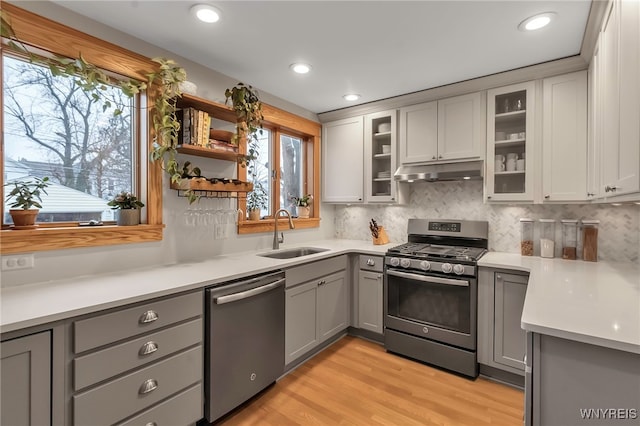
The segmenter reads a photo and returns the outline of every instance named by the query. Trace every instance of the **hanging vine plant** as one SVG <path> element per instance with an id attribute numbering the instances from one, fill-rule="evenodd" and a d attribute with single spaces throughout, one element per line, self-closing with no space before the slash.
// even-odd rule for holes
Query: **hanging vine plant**
<path id="1" fill-rule="evenodd" d="M 148 82 L 142 82 L 131 79 L 127 80 L 112 79 L 102 70 L 85 60 L 81 54 L 75 59 L 55 55 L 48 57 L 33 54 L 17 36 L 11 24 L 7 13 L 0 9 L 0 35 L 7 40 L 7 44 L 14 50 L 27 56 L 31 62 L 48 67 L 52 75 L 76 78 L 76 82 L 85 92 L 90 93 L 95 102 L 102 102 L 103 112 L 113 106 L 109 99 L 101 95 L 110 85 L 119 87 L 126 96 L 132 97 L 150 88 L 154 90 L 152 94 L 153 104 L 152 116 L 154 135 L 153 148 L 150 154 L 150 161 L 162 161 L 162 167 L 170 176 L 171 182 L 179 182 L 183 172 L 176 159 L 180 123 L 176 116 L 177 100 L 181 96 L 180 83 L 186 80 L 186 71 L 173 60 L 159 57 L 150 60 L 158 64 L 157 71 L 147 74 Z M 116 107 L 113 115 L 118 115 L 123 112 Z M 193 196 L 189 194 L 189 200 L 193 203 Z"/>

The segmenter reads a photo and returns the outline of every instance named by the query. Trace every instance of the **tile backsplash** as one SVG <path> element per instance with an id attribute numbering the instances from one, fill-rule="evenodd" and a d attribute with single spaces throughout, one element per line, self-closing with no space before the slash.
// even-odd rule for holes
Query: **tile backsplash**
<path id="1" fill-rule="evenodd" d="M 384 226 L 392 242 L 404 242 L 407 238 L 407 219 L 412 218 L 483 220 L 489 221 L 489 250 L 496 251 L 520 253 L 520 231 L 519 218 L 524 217 L 535 219 L 556 219 L 556 257 L 560 257 L 561 245 L 561 219 L 595 219 L 600 220 L 598 240 L 598 256 L 600 260 L 631 262 L 639 262 L 640 238 L 640 205 L 625 205 L 621 206 L 572 204 L 558 205 L 502 205 L 484 204 L 482 199 L 483 189 L 481 181 L 443 182 L 431 183 L 423 182 L 411 184 L 410 203 L 404 206 L 377 205 L 349 206 L 340 205 L 335 207 L 335 220 L 336 238 L 367 240 L 371 238 L 368 227 L 369 220 L 374 217 L 379 224 Z M 538 239 L 540 225 L 535 223 L 535 255 L 539 255 Z"/>

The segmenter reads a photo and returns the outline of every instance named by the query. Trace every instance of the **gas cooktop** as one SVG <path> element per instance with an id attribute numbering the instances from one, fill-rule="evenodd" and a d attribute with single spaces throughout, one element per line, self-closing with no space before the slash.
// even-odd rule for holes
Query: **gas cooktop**
<path id="1" fill-rule="evenodd" d="M 418 258 L 434 258 L 451 259 L 473 261 L 477 261 L 487 250 L 483 248 L 473 247 L 463 247 L 457 246 L 443 245 L 409 242 L 389 249 L 387 253 L 408 256 Z"/>

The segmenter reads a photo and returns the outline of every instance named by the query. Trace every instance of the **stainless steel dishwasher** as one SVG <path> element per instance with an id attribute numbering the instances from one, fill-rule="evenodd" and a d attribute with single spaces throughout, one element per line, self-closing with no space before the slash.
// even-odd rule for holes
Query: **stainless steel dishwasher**
<path id="1" fill-rule="evenodd" d="M 240 405 L 274 382 L 284 371 L 285 294 L 284 290 L 285 276 L 283 271 L 228 282 L 206 290 L 206 334 L 205 338 L 207 349 L 205 353 L 205 415 L 208 422 L 213 422 Z"/>

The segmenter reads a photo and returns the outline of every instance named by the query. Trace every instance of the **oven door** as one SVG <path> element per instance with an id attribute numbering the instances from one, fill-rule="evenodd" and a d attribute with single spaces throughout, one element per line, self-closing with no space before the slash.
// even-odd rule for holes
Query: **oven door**
<path id="1" fill-rule="evenodd" d="M 385 328 L 471 350 L 476 350 L 477 279 L 462 277 L 451 278 L 387 268 L 385 274 L 384 296 L 385 300 Z"/>

